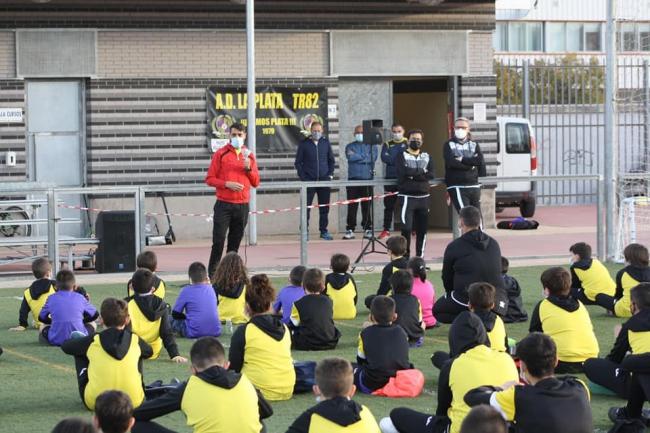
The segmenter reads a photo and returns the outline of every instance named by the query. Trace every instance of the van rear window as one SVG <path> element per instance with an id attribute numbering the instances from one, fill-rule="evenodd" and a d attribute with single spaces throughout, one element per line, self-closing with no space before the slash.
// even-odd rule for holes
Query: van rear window
<path id="1" fill-rule="evenodd" d="M 519 123 L 508 123 L 506 126 L 506 152 L 514 154 L 530 153 L 530 142 L 528 125 Z"/>

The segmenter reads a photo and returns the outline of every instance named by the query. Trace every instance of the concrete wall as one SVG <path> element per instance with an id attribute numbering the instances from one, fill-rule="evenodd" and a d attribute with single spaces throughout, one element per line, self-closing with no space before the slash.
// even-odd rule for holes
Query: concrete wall
<path id="1" fill-rule="evenodd" d="M 0 78 L 12 78 L 16 76 L 16 67 L 15 62 L 16 58 L 15 53 L 15 33 L 12 31 L 0 31 Z"/>

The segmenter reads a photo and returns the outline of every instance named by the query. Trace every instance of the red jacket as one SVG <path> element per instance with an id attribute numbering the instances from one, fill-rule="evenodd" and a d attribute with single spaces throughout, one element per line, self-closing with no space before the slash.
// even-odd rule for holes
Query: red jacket
<path id="1" fill-rule="evenodd" d="M 214 153 L 205 179 L 205 183 L 216 188 L 216 196 L 219 201 L 238 204 L 249 202 L 249 195 L 250 187 L 257 187 L 260 182 L 259 172 L 255 158 L 252 153 L 247 154 L 250 161 L 250 171 L 245 170 L 244 164 L 245 156 L 249 151 L 244 145 L 238 155 L 235 150 L 229 143 Z M 225 187 L 226 181 L 237 182 L 244 186 L 243 190 L 239 191 L 233 191 Z"/>

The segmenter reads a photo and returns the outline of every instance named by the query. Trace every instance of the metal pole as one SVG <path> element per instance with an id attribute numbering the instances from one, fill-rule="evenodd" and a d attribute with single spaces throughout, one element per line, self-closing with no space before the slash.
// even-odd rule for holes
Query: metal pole
<path id="1" fill-rule="evenodd" d="M 650 63 L 646 59 L 643 63 L 644 79 L 644 150 L 644 168 L 647 170 L 650 165 L 650 154 L 649 156 L 650 148 Z"/>
<path id="2" fill-rule="evenodd" d="M 453 113 L 453 122 L 458 117 L 460 117 L 459 94 L 458 95 L 459 77 L 454 75 L 452 78 L 452 101 L 451 101 Z M 450 211 L 452 235 L 453 239 L 459 238 L 461 234 L 458 224 L 459 217 L 453 205 L 450 206 Z"/>
<path id="3" fill-rule="evenodd" d="M 52 265 L 53 275 L 56 275 L 60 269 L 59 247 L 58 224 L 59 220 L 57 204 L 57 192 L 53 189 L 48 189 L 47 194 L 48 224 L 47 223 L 48 233 L 48 258 Z"/>
<path id="4" fill-rule="evenodd" d="M 605 94 L 604 108 L 605 114 L 605 123 L 604 134 L 605 138 L 604 149 L 604 167 L 606 226 L 606 257 L 609 261 L 614 258 L 615 220 L 616 198 L 616 184 L 618 155 L 616 131 L 616 96 L 617 82 L 616 29 L 615 14 L 616 0 L 607 0 L 606 49 Z"/>
<path id="5" fill-rule="evenodd" d="M 597 216 L 596 214 L 597 220 L 596 226 L 597 232 L 597 255 L 601 261 L 607 260 L 605 248 L 605 234 L 603 222 L 604 212 L 604 184 L 602 176 L 599 177 L 601 178 L 596 181 L 597 197 Z"/>
<path id="6" fill-rule="evenodd" d="M 530 91 L 529 84 L 530 86 L 529 77 L 529 61 L 525 60 L 523 63 L 522 92 L 523 90 L 522 107 L 523 117 L 529 120 L 530 116 Z"/>
<path id="7" fill-rule="evenodd" d="M 139 255 L 145 247 L 146 239 L 144 232 L 145 218 L 145 192 L 143 188 L 139 187 L 134 192 L 134 207 L 135 239 L 135 256 Z"/>
<path id="8" fill-rule="evenodd" d="M 308 230 L 307 211 L 308 213 L 307 204 L 307 188 L 301 184 L 300 191 L 300 234 L 300 262 L 302 266 L 307 266 L 308 260 L 308 253 L 307 249 L 308 237 Z"/>
<path id="9" fill-rule="evenodd" d="M 247 98 L 248 102 L 247 109 L 247 142 L 249 150 L 255 155 L 256 149 L 256 128 L 255 73 L 255 41 L 254 0 L 246 0 L 246 16 L 247 58 Z M 257 245 L 257 215 L 252 213 L 249 219 L 249 245 Z M 256 191 L 253 187 L 250 192 L 249 208 L 251 212 L 257 211 L 257 202 Z"/>

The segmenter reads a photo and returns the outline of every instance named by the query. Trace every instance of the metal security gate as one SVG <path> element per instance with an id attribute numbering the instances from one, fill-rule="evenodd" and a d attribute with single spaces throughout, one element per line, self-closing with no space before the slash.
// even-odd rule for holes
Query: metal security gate
<path id="1" fill-rule="evenodd" d="M 605 68 L 594 59 L 584 62 L 572 57 L 566 57 L 554 63 L 519 61 L 494 63 L 497 77 L 497 116 L 519 116 L 528 118 L 533 126 L 538 146 L 538 175 L 585 174 L 603 173 L 604 135 L 604 96 Z M 630 174 L 647 173 L 649 169 L 650 129 L 650 69 L 647 62 L 635 63 L 621 59 L 618 68 L 618 107 L 619 183 L 624 186 L 627 182 L 626 177 Z M 559 182 L 542 182 L 538 186 L 538 203 L 547 205 L 596 203 L 596 185 L 593 181 L 575 182 Z"/>

